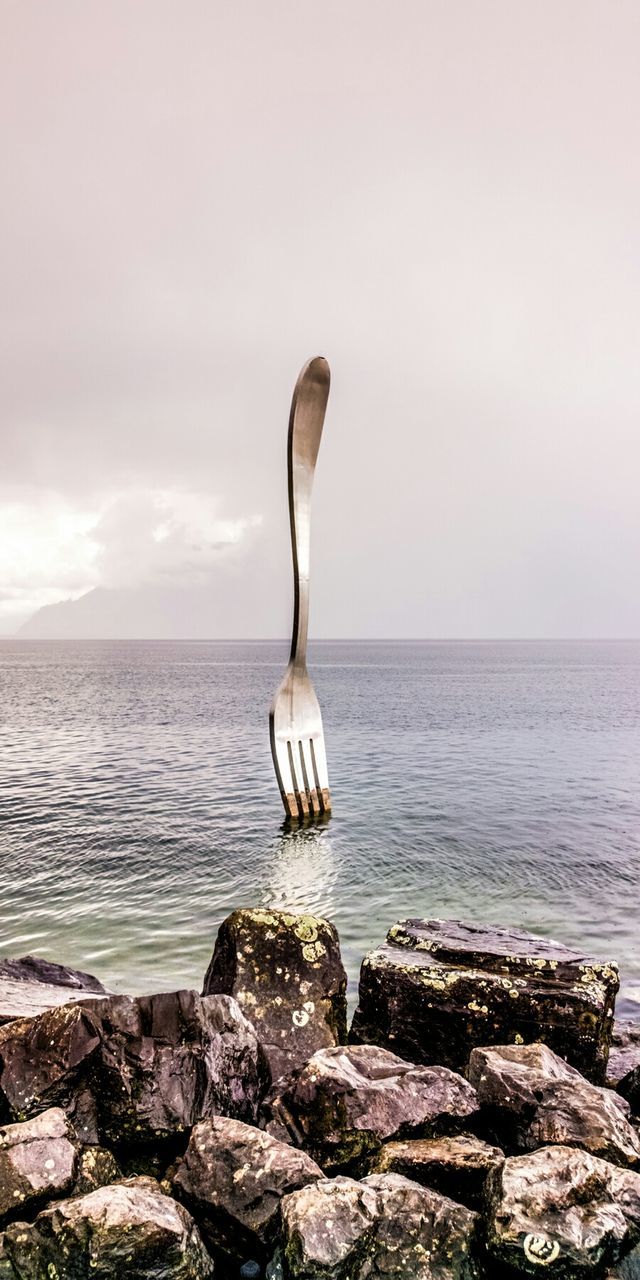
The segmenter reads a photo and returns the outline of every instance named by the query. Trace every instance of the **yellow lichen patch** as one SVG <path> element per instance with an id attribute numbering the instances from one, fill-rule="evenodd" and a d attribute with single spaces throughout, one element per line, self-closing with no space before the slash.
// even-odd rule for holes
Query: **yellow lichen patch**
<path id="1" fill-rule="evenodd" d="M 485 1005 L 481 1005 L 474 1000 L 469 1002 L 467 1007 L 473 1012 L 488 1014 L 488 1007 Z"/>
<path id="2" fill-rule="evenodd" d="M 318 932 L 316 923 L 312 917 L 303 916 L 294 924 L 294 933 L 302 942 L 309 943 L 315 942 L 318 936 Z"/>
<path id="3" fill-rule="evenodd" d="M 303 945 L 302 952 L 304 959 L 311 963 L 315 962 L 326 953 L 326 949 L 321 942 L 317 941 Z"/>
<path id="4" fill-rule="evenodd" d="M 522 1036 L 520 1033 L 516 1033 L 514 1037 L 514 1043 L 518 1045 L 520 1045 L 524 1044 L 524 1040 Z"/>

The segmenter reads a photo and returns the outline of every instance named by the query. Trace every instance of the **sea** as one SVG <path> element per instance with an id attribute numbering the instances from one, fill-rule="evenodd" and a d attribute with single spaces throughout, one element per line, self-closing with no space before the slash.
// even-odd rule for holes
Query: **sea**
<path id="1" fill-rule="evenodd" d="M 338 927 L 354 1005 L 360 961 L 395 921 L 408 917 L 450 918 L 523 927 L 621 966 L 620 1013 L 640 1012 L 640 641 L 325 642 L 310 645 L 310 670 L 322 707 L 334 810 L 328 822 L 307 826 L 286 826 L 270 757 L 267 710 L 289 656 L 284 642 L 57 641 L 0 640 L 0 955 L 34 954 L 93 972 L 113 991 L 134 993 L 200 987 L 222 919 L 237 906 L 268 905 L 322 914 Z"/>

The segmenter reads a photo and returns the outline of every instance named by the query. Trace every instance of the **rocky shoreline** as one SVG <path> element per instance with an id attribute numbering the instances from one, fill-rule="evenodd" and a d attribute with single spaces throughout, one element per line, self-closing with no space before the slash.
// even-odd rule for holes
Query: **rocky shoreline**
<path id="1" fill-rule="evenodd" d="M 524 933 L 447 921 L 405 920 L 391 927 L 384 943 L 363 959 L 357 1013 L 348 1029 L 345 974 L 336 929 L 318 917 L 257 909 L 236 911 L 222 923 L 201 993 L 182 991 L 135 997 L 109 994 L 96 978 L 32 957 L 0 962 L 0 1280 L 84 1280 L 117 1276 L 147 1280 L 481 1280 L 537 1275 L 634 1280 L 640 1268 L 640 1028 L 614 1024 L 617 968 Z"/>

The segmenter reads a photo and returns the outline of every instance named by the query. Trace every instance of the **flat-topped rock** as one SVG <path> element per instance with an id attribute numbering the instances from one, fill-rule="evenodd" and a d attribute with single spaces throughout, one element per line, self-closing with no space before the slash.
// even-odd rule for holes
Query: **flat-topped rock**
<path id="1" fill-rule="evenodd" d="M 203 994 L 222 993 L 233 996 L 255 1028 L 268 1059 L 274 1080 L 305 1062 L 318 1049 L 346 1041 L 346 973 L 342 964 L 338 936 L 334 926 L 320 917 L 263 909 L 244 909 L 233 912 L 220 926 L 212 959 L 205 978 Z"/>
<path id="2" fill-rule="evenodd" d="M 48 1277 L 52 1280 L 69 1280 L 90 1276 L 100 1280 L 112 1280 L 116 1276 L 132 1280 L 207 1280 L 214 1275 L 214 1266 L 188 1210 L 162 1192 L 158 1184 L 151 1178 L 134 1178 L 121 1183 L 100 1188 L 86 1195 L 61 1201 L 40 1213 L 33 1223 L 15 1222 L 5 1231 L 0 1248 L 0 1275 L 3 1280 L 33 1280 Z"/>
<path id="3" fill-rule="evenodd" d="M 418 1067 L 377 1046 L 350 1046 L 320 1050 L 301 1068 L 276 1086 L 267 1103 L 275 1119 L 287 1129 L 293 1141 L 305 1149 L 327 1171 L 345 1170 L 362 1171 L 383 1142 L 392 1139 L 459 1131 L 477 1111 L 478 1105 L 474 1089 L 459 1075 L 443 1067 Z"/>
<path id="4" fill-rule="evenodd" d="M 89 993 L 106 994 L 105 989 L 96 977 L 34 956 L 28 956 L 18 959 L 0 960 L 0 1025 L 17 1019 L 36 1016 L 48 1010 L 81 999 Z"/>
<path id="5" fill-rule="evenodd" d="M 398 1173 L 411 1180 L 430 1187 L 473 1210 L 484 1208 L 488 1179 L 492 1172 L 502 1167 L 505 1157 L 502 1150 L 470 1134 L 457 1135 L 389 1142 L 383 1145 L 371 1165 L 371 1173 Z"/>
<path id="6" fill-rule="evenodd" d="M 186 1151 L 170 1177 L 173 1190 L 194 1215 L 208 1244 L 236 1258 L 263 1258 L 275 1241 L 282 1198 L 297 1189 L 323 1177 L 322 1169 L 302 1151 L 282 1143 L 259 1129 L 229 1118 L 213 1117 L 198 1123 L 192 1131 Z"/>
<path id="7" fill-rule="evenodd" d="M 384 944 L 365 957 L 361 970 L 358 1005 L 349 1037 L 353 1042 L 382 1044 L 410 1061 L 427 1064 L 440 1063 L 464 1071 L 473 1046 L 543 1041 L 595 1083 L 604 1081 L 619 980 L 616 966 L 573 951 L 557 943 L 517 930 L 478 926 L 457 921 L 411 920 L 393 925 Z"/>
<path id="8" fill-rule="evenodd" d="M 315 1183 L 291 1194 L 282 1201 L 283 1244 L 279 1267 L 283 1280 L 371 1280 L 375 1277 L 403 1280 L 476 1280 L 479 1274 L 473 1257 L 477 1228 L 477 1215 L 433 1191 L 396 1174 L 371 1175 L 360 1182 L 344 1177 Z"/>
<path id="9" fill-rule="evenodd" d="M 512 1268 L 507 1274 L 539 1275 L 574 1280 L 603 1275 L 607 1267 L 619 1261 L 640 1239 L 640 1173 L 619 1168 L 584 1151 L 562 1146 L 549 1146 L 527 1155 L 509 1158 L 491 1180 L 487 1243 L 490 1254 L 496 1262 Z"/>

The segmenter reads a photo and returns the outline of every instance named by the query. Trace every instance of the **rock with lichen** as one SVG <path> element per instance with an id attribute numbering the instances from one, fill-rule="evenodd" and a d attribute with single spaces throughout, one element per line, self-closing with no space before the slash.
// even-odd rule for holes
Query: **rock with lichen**
<path id="1" fill-rule="evenodd" d="M 616 965 L 591 959 L 548 940 L 507 928 L 491 928 L 453 921 L 410 919 L 392 926 L 383 945 L 366 956 L 361 967 L 358 1005 L 349 1037 L 356 1043 L 380 1043 L 410 1061 L 427 1064 L 437 1063 L 464 1071 L 472 1048 L 477 1046 L 542 1041 L 577 1068 L 588 1079 L 598 1084 L 604 1081 L 619 979 Z"/>
<path id="2" fill-rule="evenodd" d="M 60 1108 L 52 1108 L 29 1120 L 0 1127 L 0 1224 L 42 1206 L 50 1199 L 70 1191 L 73 1185 L 76 1172 L 77 1160 L 75 1137 L 65 1113 Z"/>
<path id="3" fill-rule="evenodd" d="M 474 1258 L 477 1230 L 477 1215 L 439 1194 L 396 1174 L 379 1174 L 364 1178 L 360 1183 L 344 1176 L 315 1183 L 291 1194 L 282 1202 L 282 1247 L 278 1266 L 284 1280 L 365 1280 L 372 1277 L 424 1280 L 476 1280 L 479 1274 Z"/>
<path id="4" fill-rule="evenodd" d="M 322 1169 L 302 1151 L 282 1143 L 259 1129 L 229 1118 L 211 1117 L 197 1124 L 192 1131 L 184 1157 L 179 1160 L 171 1176 L 173 1190 L 197 1220 L 206 1242 L 236 1258 L 265 1258 L 275 1240 L 279 1222 L 279 1211 L 282 1198 L 297 1189 L 323 1177 Z"/>
<path id="5" fill-rule="evenodd" d="M 194 991 L 180 991 L 141 997 L 116 996 L 88 1001 L 0 1027 L 0 1101 L 11 1118 L 21 1119 L 57 1104 L 65 1109 L 72 1118 L 81 1142 L 102 1142 L 117 1149 L 174 1142 L 205 1115 L 220 1113 L 254 1121 L 270 1076 L 254 1030 L 234 1000 L 227 996 L 200 997 Z"/>
<path id="6" fill-rule="evenodd" d="M 396 1173 L 422 1185 L 428 1186 L 446 1196 L 476 1211 L 482 1210 L 485 1204 L 488 1181 L 492 1173 L 503 1166 L 505 1158 L 502 1150 L 471 1134 L 461 1134 L 387 1142 L 380 1149 L 371 1164 L 370 1173 Z"/>
<path id="7" fill-rule="evenodd" d="M 148 1178 L 134 1178 L 118 1184 L 99 1188 L 87 1195 L 61 1201 L 41 1212 L 32 1224 L 21 1222 L 10 1225 L 5 1231 L 0 1252 L 0 1276 L 5 1280 L 67 1280 L 91 1276 L 98 1280 L 112 1280 L 115 1275 L 131 1280 L 207 1280 L 214 1275 L 214 1266 L 188 1210 L 161 1191 L 157 1183 Z"/>
<path id="8" fill-rule="evenodd" d="M 244 909 L 233 912 L 220 926 L 214 952 L 204 983 L 203 994 L 224 993 L 234 996 L 255 1028 L 266 1053 L 274 1080 L 305 1062 L 317 1050 L 346 1041 L 346 974 L 341 959 L 338 935 L 333 925 L 319 917 L 266 909 Z"/>
<path id="9" fill-rule="evenodd" d="M 511 1268 L 507 1274 L 540 1275 L 543 1268 L 546 1275 L 574 1280 L 603 1274 L 607 1267 L 617 1263 L 640 1240 L 640 1173 L 620 1168 L 585 1151 L 563 1146 L 548 1146 L 526 1155 L 510 1157 L 491 1179 L 487 1225 L 487 1246 L 494 1263 Z"/>
<path id="10" fill-rule="evenodd" d="M 85 1195 L 101 1187 L 122 1179 L 122 1172 L 112 1152 L 106 1148 L 95 1145 L 79 1148 L 78 1159 L 75 1180 L 73 1186 L 73 1195 Z"/>
<path id="11" fill-rule="evenodd" d="M 302 1147 L 328 1172 L 343 1170 L 354 1172 L 364 1171 L 369 1160 L 385 1141 L 459 1131 L 476 1115 L 478 1106 L 475 1090 L 459 1075 L 444 1067 L 421 1067 L 405 1062 L 380 1046 L 348 1046 L 320 1050 L 301 1068 L 275 1086 L 266 1103 L 269 1113 L 286 1128 L 295 1144 Z"/>
<path id="12" fill-rule="evenodd" d="M 640 1164 L 640 1138 L 628 1120 L 629 1106 L 612 1090 L 590 1084 L 577 1071 L 542 1043 L 522 1046 L 507 1045 L 472 1050 L 467 1076 L 476 1089 L 485 1126 L 496 1140 L 512 1151 L 530 1151 L 546 1144 L 580 1147 L 614 1163 L 633 1167 Z"/>

